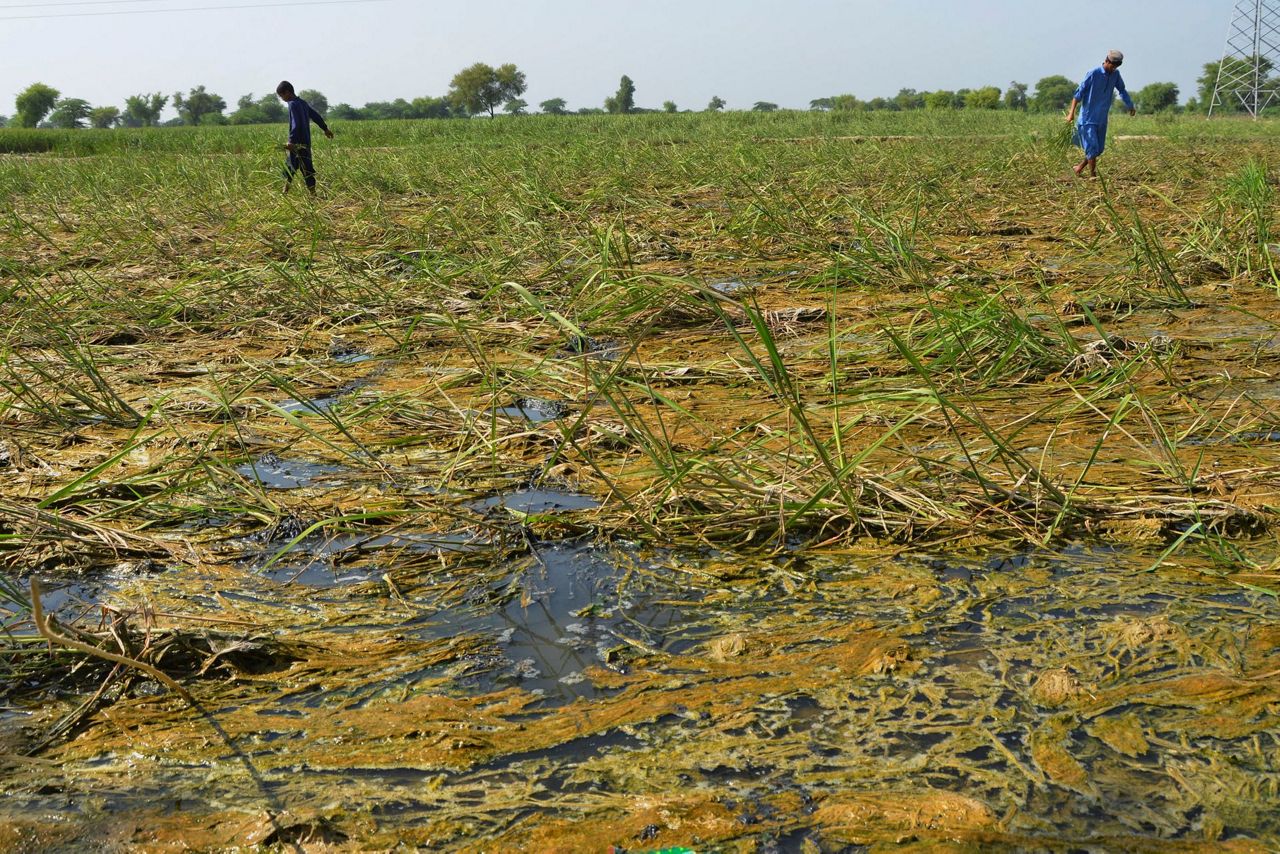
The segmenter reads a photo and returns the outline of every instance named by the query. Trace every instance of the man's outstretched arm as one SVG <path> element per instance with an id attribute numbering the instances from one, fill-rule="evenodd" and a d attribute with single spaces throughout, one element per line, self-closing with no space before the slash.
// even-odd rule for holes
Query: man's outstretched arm
<path id="1" fill-rule="evenodd" d="M 310 119 L 318 125 L 328 138 L 333 139 L 333 133 L 327 125 L 323 117 L 308 104 L 307 107 Z"/>
<path id="2" fill-rule="evenodd" d="M 1117 80 L 1116 89 L 1126 107 L 1127 107 L 1131 116 L 1136 115 L 1136 108 L 1134 103 L 1129 94 L 1122 78 L 1117 75 Z"/>

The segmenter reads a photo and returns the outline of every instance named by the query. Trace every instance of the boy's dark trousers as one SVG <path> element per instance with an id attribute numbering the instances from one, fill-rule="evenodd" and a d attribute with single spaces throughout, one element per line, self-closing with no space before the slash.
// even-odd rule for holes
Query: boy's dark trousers
<path id="1" fill-rule="evenodd" d="M 287 185 L 291 184 L 294 175 L 300 171 L 309 190 L 315 191 L 316 185 L 316 178 L 311 153 L 308 148 L 300 148 L 287 152 L 284 170 L 284 175 Z"/>

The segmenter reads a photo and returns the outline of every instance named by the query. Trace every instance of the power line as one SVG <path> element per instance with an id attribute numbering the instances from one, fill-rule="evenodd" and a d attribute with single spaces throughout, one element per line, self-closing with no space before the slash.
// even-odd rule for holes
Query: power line
<path id="1" fill-rule="evenodd" d="M 345 5 L 387 2 L 390 0 L 292 0 L 292 2 L 259 3 L 239 5 L 219 5 L 165 9 L 142 9 L 122 10 L 0 16 L 0 21 L 134 15 L 213 11 L 247 10 L 271 8 L 310 6 Z M 88 5 L 92 2 L 103 2 L 103 0 L 88 0 L 83 4 L 66 4 L 70 5 Z M 123 0 L 123 2 L 152 2 L 152 0 Z"/>
<path id="2" fill-rule="evenodd" d="M 170 2 L 170 0 L 69 0 L 69 2 L 29 3 L 0 4 L 0 10 L 31 8 L 42 9 L 55 7 L 74 6 L 121 5 L 155 2 Z"/>

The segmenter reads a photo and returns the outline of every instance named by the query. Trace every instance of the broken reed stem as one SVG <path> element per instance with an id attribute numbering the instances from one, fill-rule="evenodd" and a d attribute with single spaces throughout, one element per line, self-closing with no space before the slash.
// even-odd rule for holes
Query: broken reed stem
<path id="1" fill-rule="evenodd" d="M 177 694 L 198 711 L 194 697 L 179 683 L 153 666 L 129 657 L 109 652 L 57 633 L 50 625 L 41 603 L 41 592 L 37 578 L 33 576 L 30 579 L 30 593 L 33 620 L 40 635 L 48 640 L 51 645 L 58 645 L 120 665 L 142 671 Z"/>

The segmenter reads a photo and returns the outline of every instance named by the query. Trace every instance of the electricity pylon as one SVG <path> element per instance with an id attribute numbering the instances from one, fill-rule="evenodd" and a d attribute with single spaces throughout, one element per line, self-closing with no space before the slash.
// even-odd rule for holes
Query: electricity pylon
<path id="1" fill-rule="evenodd" d="M 1280 0 L 1237 0 L 1233 14 L 1209 109 L 1210 117 L 1216 109 L 1233 112 L 1237 104 L 1256 119 L 1263 110 L 1274 102 L 1280 102 L 1280 80 L 1270 75 L 1280 71 Z"/>

